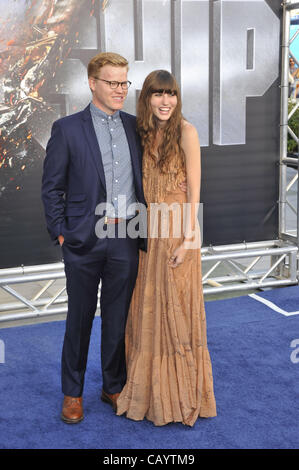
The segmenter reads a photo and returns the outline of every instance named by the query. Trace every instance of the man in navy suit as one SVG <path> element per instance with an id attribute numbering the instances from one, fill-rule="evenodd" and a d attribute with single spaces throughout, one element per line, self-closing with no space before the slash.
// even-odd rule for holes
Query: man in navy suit
<path id="1" fill-rule="evenodd" d="M 52 239 L 61 245 L 64 258 L 68 299 L 68 310 L 62 356 L 62 389 L 64 397 L 61 419 L 68 423 L 77 423 L 83 419 L 83 404 L 82 397 L 91 330 L 98 299 L 98 286 L 101 281 L 101 358 L 103 379 L 102 400 L 116 408 L 116 400 L 126 381 L 125 348 L 124 340 L 127 315 L 138 269 L 139 248 L 146 249 L 146 238 L 136 238 L 128 236 L 126 228 L 136 215 L 134 203 L 146 205 L 142 187 L 142 153 L 136 130 L 136 117 L 121 111 L 131 83 L 127 80 L 128 64 L 126 59 L 114 53 L 100 53 L 91 60 L 88 66 L 89 85 L 92 93 L 92 101 L 84 111 L 57 120 L 53 125 L 51 136 L 47 146 L 42 185 L 42 194 L 48 230 Z M 99 223 L 106 235 L 99 238 L 96 228 Z M 106 211 L 98 213 L 96 207 L 106 202 Z"/>

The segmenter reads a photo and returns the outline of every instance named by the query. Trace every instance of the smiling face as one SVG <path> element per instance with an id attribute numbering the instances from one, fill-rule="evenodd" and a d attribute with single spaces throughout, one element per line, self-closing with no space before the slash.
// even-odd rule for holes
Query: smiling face
<path id="1" fill-rule="evenodd" d="M 110 84 L 101 80 L 123 82 L 127 81 L 127 75 L 128 71 L 127 67 L 108 65 L 104 65 L 99 71 L 96 78 L 94 77 L 89 77 L 89 85 L 93 95 L 92 102 L 96 106 L 110 116 L 122 108 L 128 92 L 128 90 L 124 90 L 120 85 L 115 89 L 111 89 Z"/>
<path id="2" fill-rule="evenodd" d="M 166 121 L 168 121 L 173 113 L 177 105 L 178 100 L 177 99 L 177 95 L 169 90 L 161 90 L 154 92 L 151 96 L 150 100 L 150 104 L 152 111 L 154 115 L 157 119 L 160 126 L 165 125 Z"/>

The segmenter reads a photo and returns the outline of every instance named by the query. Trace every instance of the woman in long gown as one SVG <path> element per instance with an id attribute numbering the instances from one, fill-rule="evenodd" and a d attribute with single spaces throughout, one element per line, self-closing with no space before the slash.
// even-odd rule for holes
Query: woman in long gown
<path id="1" fill-rule="evenodd" d="M 143 179 L 145 195 L 148 205 L 148 253 L 141 253 L 137 280 L 131 303 L 126 330 L 127 381 L 117 401 L 117 415 L 125 414 L 129 419 L 140 420 L 146 418 L 158 426 L 177 421 L 192 427 L 198 417 L 216 417 L 216 406 L 213 388 L 212 366 L 207 345 L 206 321 L 202 287 L 200 244 L 198 238 L 197 210 L 199 201 L 201 172 L 199 139 L 195 127 L 182 117 L 180 91 L 173 75 L 166 71 L 159 70 L 151 73 L 145 80 L 138 102 L 137 123 L 144 151 L 143 162 Z M 178 185 L 187 179 L 187 191 L 183 192 Z M 176 208 L 171 212 L 158 210 L 164 207 Z"/>

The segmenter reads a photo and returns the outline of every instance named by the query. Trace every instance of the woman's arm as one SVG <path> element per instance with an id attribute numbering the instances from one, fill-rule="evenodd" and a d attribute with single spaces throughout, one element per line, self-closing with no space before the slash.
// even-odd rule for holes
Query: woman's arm
<path id="1" fill-rule="evenodd" d="M 200 144 L 196 128 L 191 124 L 185 121 L 184 122 L 182 128 L 182 137 L 181 144 L 185 154 L 187 181 L 187 204 L 186 217 L 184 231 L 184 241 L 175 251 L 171 257 L 169 262 L 170 266 L 175 267 L 182 263 L 186 254 L 186 250 L 191 246 L 194 248 L 194 243 L 198 243 L 198 249 L 200 245 L 200 234 L 197 217 L 200 199 L 201 171 L 201 159 Z"/>
<path id="2" fill-rule="evenodd" d="M 187 123 L 183 125 L 182 134 L 182 147 L 185 153 L 187 180 L 187 202 L 188 204 L 186 214 L 187 215 L 186 220 L 184 238 L 188 241 L 194 237 L 198 222 L 197 217 L 200 198 L 201 176 L 201 158 L 200 145 L 197 130 L 192 124 Z"/>

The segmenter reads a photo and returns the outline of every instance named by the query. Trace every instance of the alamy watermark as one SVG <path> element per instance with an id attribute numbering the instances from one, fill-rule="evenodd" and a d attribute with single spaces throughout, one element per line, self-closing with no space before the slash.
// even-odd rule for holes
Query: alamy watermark
<path id="1" fill-rule="evenodd" d="M 168 205 L 166 202 L 156 203 L 150 203 L 148 207 L 141 203 L 134 203 L 126 207 L 126 196 L 120 195 L 115 206 L 107 202 L 98 204 L 95 210 L 95 214 L 102 217 L 97 221 L 95 228 L 95 232 L 98 238 L 116 238 L 116 226 L 112 224 L 107 231 L 107 220 L 114 217 L 115 207 L 125 208 L 117 213 L 119 218 L 128 219 L 126 224 L 118 224 L 117 229 L 117 238 L 124 238 L 128 237 L 134 239 L 139 238 L 185 238 L 188 242 L 188 248 L 193 249 L 197 249 L 201 247 L 203 235 L 203 203 L 192 204 L 188 202 L 184 203 L 174 202 Z M 131 213 L 131 218 L 127 216 Z M 113 214 L 108 217 L 107 214 Z"/>
<path id="2" fill-rule="evenodd" d="M 3 340 L 0 340 L 0 364 L 4 364 L 5 362 L 5 344 Z"/>
<path id="3" fill-rule="evenodd" d="M 299 339 L 295 339 L 291 341 L 290 346 L 291 348 L 295 348 L 292 352 L 290 356 L 291 362 L 295 364 L 299 363 Z"/>

